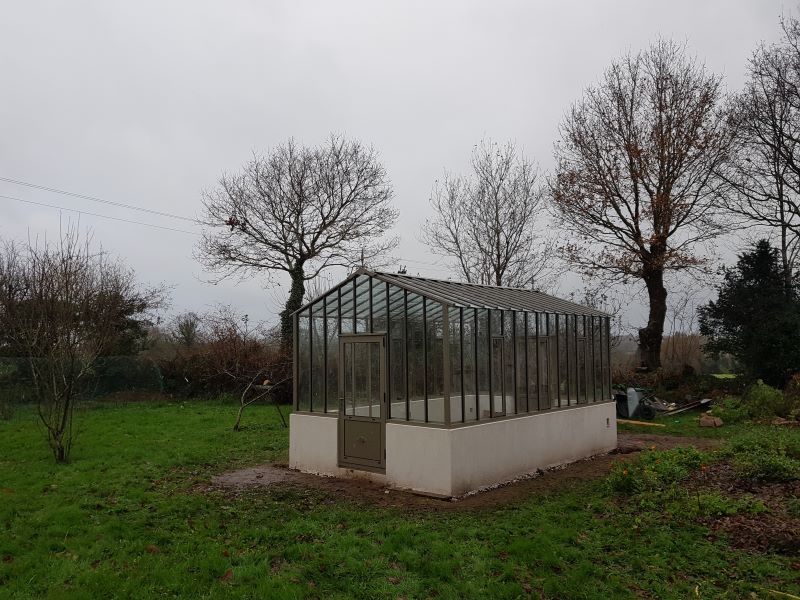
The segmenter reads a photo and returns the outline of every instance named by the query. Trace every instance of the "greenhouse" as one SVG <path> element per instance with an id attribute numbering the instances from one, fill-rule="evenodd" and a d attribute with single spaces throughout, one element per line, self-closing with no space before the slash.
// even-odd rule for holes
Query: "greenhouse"
<path id="1" fill-rule="evenodd" d="M 393 486 L 452 497 L 544 468 L 609 450 L 616 445 L 615 410 L 611 400 L 609 316 L 605 313 L 533 290 L 461 283 L 359 269 L 342 283 L 295 312 L 294 403 L 290 433 L 290 463 L 293 468 L 327 475 L 367 477 Z"/>

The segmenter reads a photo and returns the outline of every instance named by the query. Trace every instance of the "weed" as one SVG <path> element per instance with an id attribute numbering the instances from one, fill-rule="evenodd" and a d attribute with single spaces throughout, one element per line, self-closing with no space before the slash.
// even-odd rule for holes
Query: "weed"
<path id="1" fill-rule="evenodd" d="M 734 498 L 723 495 L 717 492 L 700 493 L 697 497 L 697 515 L 707 517 L 715 517 L 730 516 L 741 513 L 758 514 L 769 511 L 762 501 L 752 498 Z"/>
<path id="2" fill-rule="evenodd" d="M 693 447 L 679 447 L 664 451 L 646 451 L 632 460 L 615 464 L 607 480 L 608 487 L 615 494 L 630 496 L 647 492 L 663 491 L 678 482 L 689 476 L 691 472 L 706 467 L 703 463 L 705 455 Z"/>
<path id="3" fill-rule="evenodd" d="M 731 459 L 738 476 L 745 479 L 760 481 L 782 482 L 800 479 L 800 437 L 790 430 L 770 428 L 762 428 L 734 437 L 722 454 Z"/>
<path id="4" fill-rule="evenodd" d="M 800 461 L 791 458 L 782 453 L 763 453 L 750 456 L 742 455 L 735 457 L 733 462 L 737 475 L 744 479 L 769 482 L 786 482 L 800 479 Z"/>

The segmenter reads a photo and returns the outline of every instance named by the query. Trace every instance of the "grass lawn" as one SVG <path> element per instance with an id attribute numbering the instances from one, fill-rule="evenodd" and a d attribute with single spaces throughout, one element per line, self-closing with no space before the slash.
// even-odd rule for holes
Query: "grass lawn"
<path id="1" fill-rule="evenodd" d="M 657 416 L 651 423 L 664 425 L 665 427 L 636 425 L 621 423 L 617 426 L 619 432 L 644 433 L 662 435 L 719 438 L 728 438 L 734 435 L 747 431 L 752 425 L 742 423 L 726 424 L 721 428 L 699 427 L 699 421 L 700 411 L 690 411 L 670 416 Z"/>
<path id="2" fill-rule="evenodd" d="M 724 539 L 714 539 L 699 521 L 611 496 L 603 481 L 573 483 L 554 494 L 533 496 L 500 509 L 438 512 L 379 508 L 314 491 L 278 487 L 230 496 L 195 491 L 214 474 L 243 466 L 287 458 L 288 436 L 272 407 L 252 407 L 245 416 L 245 431 L 231 432 L 234 407 L 208 401 L 91 408 L 78 415 L 79 431 L 71 465 L 54 465 L 32 411 L 20 410 L 11 422 L 0 421 L 0 598 L 515 598 L 526 597 L 565 598 L 733 598 L 770 597 L 764 588 L 800 595 L 796 557 L 754 554 L 732 549 Z"/>

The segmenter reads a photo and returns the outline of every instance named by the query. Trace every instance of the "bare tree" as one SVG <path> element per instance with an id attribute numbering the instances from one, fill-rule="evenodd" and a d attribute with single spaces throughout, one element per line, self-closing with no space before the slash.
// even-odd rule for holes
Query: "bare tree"
<path id="1" fill-rule="evenodd" d="M 677 292 L 671 295 L 671 300 L 668 304 L 668 309 L 666 321 L 666 330 L 667 334 L 662 352 L 662 360 L 666 371 L 681 372 L 696 371 L 700 370 L 703 356 L 701 338 L 699 332 L 697 318 L 697 308 L 703 304 L 702 297 L 706 287 L 698 285 L 697 281 L 682 281 Z"/>
<path id="2" fill-rule="evenodd" d="M 73 417 L 76 402 L 89 380 L 98 358 L 116 342 L 120 326 L 133 317 L 145 321 L 146 315 L 164 303 L 164 290 L 160 288 L 141 290 L 136 285 L 133 272 L 120 263 L 111 261 L 105 253 L 92 251 L 88 237 L 83 238 L 75 228 L 69 228 L 55 244 L 30 241 L 26 244 L 5 243 L 0 251 L 0 327 L 9 346 L 26 359 L 38 404 L 38 414 L 46 430 L 48 443 L 57 461 L 64 462 L 68 460 L 73 440 Z"/>
<path id="3" fill-rule="evenodd" d="M 315 147 L 300 147 L 292 140 L 273 149 L 264 157 L 256 156 L 238 174 L 222 176 L 218 188 L 204 195 L 204 233 L 198 248 L 198 257 L 208 269 L 226 276 L 245 276 L 264 271 L 270 276 L 284 271 L 291 278 L 291 289 L 281 316 L 281 331 L 283 342 L 288 348 L 292 337 L 291 313 L 302 305 L 305 282 L 316 277 L 326 268 L 337 265 L 349 267 L 359 262 L 372 262 L 396 245 L 396 240 L 384 237 L 394 224 L 397 214 L 391 203 L 393 192 L 385 170 L 375 150 L 338 135 L 332 135 L 325 144 Z"/>
<path id="4" fill-rule="evenodd" d="M 697 250 L 723 231 L 714 209 L 722 184 L 716 176 L 728 159 L 731 134 L 720 106 L 723 99 L 721 80 L 685 54 L 684 48 L 670 41 L 659 41 L 643 52 L 627 56 L 610 66 L 598 85 L 588 88 L 582 100 L 574 104 L 561 123 L 561 140 L 556 145 L 557 174 L 551 185 L 553 203 L 570 241 L 563 246 L 569 261 L 586 275 L 617 281 L 642 280 L 648 292 L 649 312 L 647 325 L 639 330 L 639 345 L 642 362 L 651 369 L 660 366 L 660 353 L 667 307 L 666 272 L 704 268 L 708 259 Z"/>
<path id="5" fill-rule="evenodd" d="M 501 145 L 485 139 L 474 149 L 471 162 L 473 173 L 469 176 L 454 176 L 446 172 L 443 180 L 435 182 L 430 202 L 436 216 L 424 225 L 421 239 L 436 253 L 453 259 L 460 276 L 467 282 L 502 286 L 547 287 L 552 284 L 556 274 L 554 244 L 540 233 L 543 204 L 539 174 L 534 164 L 525 158 L 512 142 Z"/>
<path id="6" fill-rule="evenodd" d="M 232 381 L 234 388 L 240 391 L 238 400 L 239 406 L 233 429 L 239 432 L 243 413 L 247 407 L 264 398 L 270 396 L 275 400 L 274 392 L 291 379 L 288 356 L 276 339 L 271 339 L 268 331 L 262 323 L 251 324 L 248 315 L 238 313 L 233 307 L 222 305 L 204 316 L 206 345 L 204 354 L 208 361 L 209 375 L 214 377 L 223 375 Z M 286 423 L 276 400 L 275 405 L 285 427 Z"/>
<path id="7" fill-rule="evenodd" d="M 610 346 L 612 350 L 619 347 L 623 338 L 626 334 L 626 327 L 623 321 L 623 317 L 627 307 L 619 295 L 607 286 L 591 282 L 582 288 L 580 292 L 574 291 L 569 294 L 569 299 L 574 302 L 590 308 L 604 312 L 609 315 L 610 337 Z"/>
<path id="8" fill-rule="evenodd" d="M 733 167 L 723 172 L 731 186 L 732 193 L 722 198 L 722 207 L 745 218 L 745 224 L 761 226 L 778 233 L 780 239 L 779 246 L 786 285 L 791 286 L 795 263 L 800 249 L 800 206 L 797 201 L 800 190 L 800 174 L 794 166 L 800 164 L 800 98 L 792 98 L 797 92 L 798 81 L 794 82 L 793 47 L 785 42 L 779 45 L 759 47 L 750 60 L 748 82 L 733 104 L 732 119 L 737 131 Z M 789 36 L 791 29 L 784 29 Z"/>

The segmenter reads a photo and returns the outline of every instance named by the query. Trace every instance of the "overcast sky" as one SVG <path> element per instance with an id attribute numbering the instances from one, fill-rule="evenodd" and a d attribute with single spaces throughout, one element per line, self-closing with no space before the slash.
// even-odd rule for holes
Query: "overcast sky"
<path id="1" fill-rule="evenodd" d="M 486 135 L 500 141 L 512 139 L 545 170 L 550 169 L 559 120 L 567 107 L 623 52 L 645 48 L 657 35 L 679 39 L 713 71 L 724 74 L 729 90 L 743 84 L 746 61 L 759 41 L 777 39 L 779 15 L 798 12 L 794 3 L 769 0 L 536 1 L 432 2 L 257 1 L 181 2 L 30 1 L 5 3 L 0 20 L 0 176 L 189 217 L 199 215 L 201 190 L 214 186 L 222 171 L 236 171 L 255 151 L 265 151 L 293 136 L 302 143 L 317 144 L 333 131 L 356 137 L 378 148 L 392 181 L 400 217 L 395 231 L 402 239 L 398 254 L 411 273 L 448 278 L 448 273 L 416 238 L 427 214 L 431 185 L 444 169 L 465 171 L 472 146 Z M 104 248 L 133 265 L 141 281 L 174 285 L 172 311 L 205 309 L 218 302 L 230 303 L 259 319 L 274 320 L 287 288 L 274 289 L 265 278 L 210 286 L 192 255 L 196 236 L 82 215 L 80 221 Z M 0 238 L 57 235 L 59 220 L 76 219 L 72 213 L 0 198 Z M 0 195 L 194 231 L 194 224 L 0 182 Z"/>

